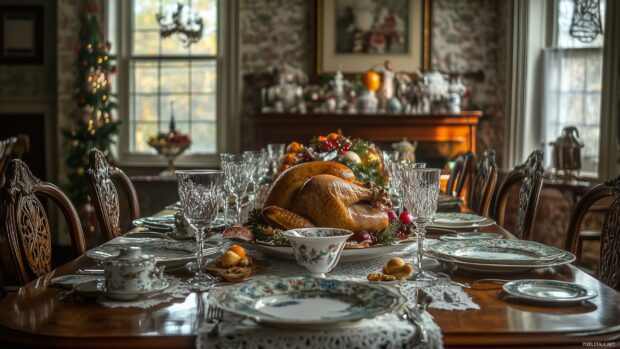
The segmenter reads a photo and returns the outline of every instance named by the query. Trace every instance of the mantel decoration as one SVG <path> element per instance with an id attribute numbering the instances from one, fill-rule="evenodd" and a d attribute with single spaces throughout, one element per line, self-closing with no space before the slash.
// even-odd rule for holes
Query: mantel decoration
<path id="1" fill-rule="evenodd" d="M 175 171 L 174 164 L 174 160 L 187 149 L 191 144 L 190 135 L 177 131 L 173 109 L 173 102 L 171 102 L 171 115 L 168 132 L 160 133 L 156 136 L 150 137 L 148 144 L 155 149 L 158 153 L 166 158 L 168 165 L 167 169 L 159 174 L 163 176 L 173 176 Z"/>
<path id="2" fill-rule="evenodd" d="M 201 40 L 204 26 L 203 20 L 201 16 L 189 6 L 179 2 L 175 5 L 173 5 L 174 8 L 165 15 L 162 10 L 155 16 L 160 26 L 160 33 L 161 37 L 166 38 L 176 33 L 180 41 L 187 47 L 200 41 Z"/>
<path id="3" fill-rule="evenodd" d="M 79 208 L 88 203 L 88 187 L 85 169 L 89 164 L 88 153 L 93 148 L 99 148 L 110 162 L 114 161 L 111 149 L 119 129 L 120 121 L 116 121 L 111 111 L 116 107 L 111 90 L 110 75 L 116 72 L 116 67 L 111 64 L 109 55 L 110 43 L 105 41 L 101 29 L 103 25 L 100 15 L 100 9 L 94 2 L 90 2 L 85 6 L 81 20 L 81 26 L 79 34 L 80 44 L 76 48 L 77 73 L 75 87 L 74 99 L 78 109 L 73 117 L 76 124 L 62 131 L 69 146 L 67 160 L 68 192 L 74 204 Z"/>
<path id="4" fill-rule="evenodd" d="M 419 69 L 427 70 L 430 66 L 430 0 L 335 0 L 331 1 L 317 0 L 316 46 L 317 58 L 316 65 L 317 74 L 333 73 L 340 69 L 345 73 L 360 73 L 365 71 L 379 59 L 387 59 L 409 73 Z"/>

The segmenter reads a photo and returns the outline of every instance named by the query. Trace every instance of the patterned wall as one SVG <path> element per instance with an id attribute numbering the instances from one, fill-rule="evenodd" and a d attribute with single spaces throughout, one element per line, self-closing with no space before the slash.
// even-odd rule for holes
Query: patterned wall
<path id="1" fill-rule="evenodd" d="M 501 158 L 502 148 L 505 71 L 505 42 L 506 5 L 504 1 L 486 0 L 433 0 L 432 43 L 432 63 L 443 71 L 455 71 L 465 73 L 480 72 L 484 75 L 482 79 L 466 79 L 465 84 L 472 89 L 471 102 L 487 114 L 479 127 L 478 148 L 482 151 L 488 148 L 495 148 Z M 312 2 L 301 0 L 242 0 L 240 8 L 240 64 L 241 74 L 260 72 L 276 64 L 286 63 L 310 72 L 314 58 L 313 45 L 310 38 Z"/>

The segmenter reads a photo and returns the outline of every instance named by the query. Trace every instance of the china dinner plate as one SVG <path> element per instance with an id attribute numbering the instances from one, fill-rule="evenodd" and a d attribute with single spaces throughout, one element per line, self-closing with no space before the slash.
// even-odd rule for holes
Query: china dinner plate
<path id="1" fill-rule="evenodd" d="M 503 235 L 496 233 L 474 232 L 460 232 L 455 235 L 445 235 L 440 237 L 439 239 L 448 241 L 449 240 L 471 240 L 494 239 L 501 239 Z"/>
<path id="2" fill-rule="evenodd" d="M 397 244 L 393 245 L 376 246 L 365 248 L 346 248 L 342 251 L 339 262 L 345 263 L 363 261 L 369 260 L 381 257 L 385 255 L 401 251 L 408 247 L 415 239 L 404 240 Z M 288 246 L 278 246 L 260 243 L 250 243 L 238 241 L 235 241 L 235 243 L 247 249 L 255 250 L 264 254 L 264 255 L 296 261 L 292 247 Z"/>
<path id="3" fill-rule="evenodd" d="M 117 237 L 102 245 L 94 248 L 86 252 L 87 257 L 97 260 L 104 260 L 112 256 L 116 256 L 122 248 L 130 246 L 137 246 L 142 249 L 142 253 L 153 256 L 158 265 L 164 265 L 167 267 L 174 267 L 182 265 L 195 259 L 196 247 L 194 242 L 183 242 L 166 239 L 152 238 L 133 238 Z M 205 241 L 205 255 L 216 253 L 219 242 L 213 241 Z"/>
<path id="4" fill-rule="evenodd" d="M 461 219 L 453 221 L 450 221 L 449 218 L 441 218 L 444 214 L 457 215 L 465 215 L 461 213 L 437 213 L 440 217 L 439 219 L 435 218 L 432 223 L 428 227 L 428 229 L 437 228 L 451 229 L 472 228 L 476 228 L 490 226 L 496 223 L 493 219 L 488 218 L 474 215 L 470 215 L 472 216 L 479 217 L 483 219 L 474 218 L 470 218 L 470 220 L 463 220 Z"/>
<path id="5" fill-rule="evenodd" d="M 54 285 L 58 285 L 67 288 L 72 288 L 74 285 L 91 281 L 98 280 L 102 280 L 105 276 L 101 274 L 102 275 L 65 275 L 54 278 L 50 280 L 50 284 Z"/>
<path id="6" fill-rule="evenodd" d="M 401 309 L 407 301 L 394 287 L 348 281 L 323 279 L 307 277 L 292 277 L 290 278 L 265 278 L 255 279 L 236 285 L 216 289 L 210 292 L 210 298 L 214 304 L 228 312 L 243 316 L 265 325 L 302 328 L 332 328 L 351 325 L 358 321 L 372 318 Z"/>
<path id="7" fill-rule="evenodd" d="M 474 240 L 452 241 L 442 241 L 428 247 L 432 257 L 438 260 L 456 265 L 460 268 L 465 270 L 488 274 L 503 274 L 513 272 L 522 272 L 538 268 L 542 268 L 553 267 L 569 263 L 575 260 L 575 255 L 557 248 L 530 241 L 520 240 L 514 240 L 497 239 L 493 240 Z M 530 252 L 537 253 L 542 256 L 552 256 L 557 255 L 557 258 L 542 260 L 515 260 L 509 261 L 498 259 L 494 260 L 488 259 L 481 259 L 474 262 L 452 257 L 453 253 L 461 248 L 470 246 L 479 246 L 496 248 L 501 247 L 506 247 L 516 249 L 529 249 Z"/>
<path id="8" fill-rule="evenodd" d="M 481 216 L 473 214 L 453 212 L 439 212 L 434 215 L 433 222 L 445 225 L 453 225 L 468 224 L 480 222 L 486 219 L 486 217 Z"/>
<path id="9" fill-rule="evenodd" d="M 111 299 L 122 301 L 131 301 L 156 294 L 164 290 L 169 287 L 169 282 L 164 279 L 159 280 L 155 282 L 153 288 L 147 291 L 108 291 L 105 286 L 105 280 L 101 279 L 75 284 L 73 290 L 88 297 L 93 297 L 104 296 Z"/>
<path id="10" fill-rule="evenodd" d="M 133 225 L 137 227 L 141 227 L 155 231 L 162 232 L 174 232 L 176 228 L 174 215 L 165 215 L 161 216 L 156 216 L 139 218 L 133 221 Z M 232 219 L 225 220 L 223 217 L 218 217 L 211 223 L 211 229 L 218 230 L 216 229 L 221 229 L 233 223 Z M 171 234 L 173 237 L 175 236 Z"/>
<path id="11" fill-rule="evenodd" d="M 544 303 L 555 304 L 561 304 L 578 302 L 594 298 L 598 295 L 597 291 L 575 283 L 565 282 L 554 280 L 547 280 L 534 279 L 530 280 L 518 280 L 509 282 L 503 285 L 503 290 L 512 296 L 525 300 Z"/>

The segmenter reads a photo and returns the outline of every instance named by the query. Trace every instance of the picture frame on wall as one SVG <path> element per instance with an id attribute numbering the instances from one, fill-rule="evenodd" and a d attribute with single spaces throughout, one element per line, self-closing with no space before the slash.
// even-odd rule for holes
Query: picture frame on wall
<path id="1" fill-rule="evenodd" d="M 344 73 L 361 73 L 389 59 L 397 70 L 411 72 L 418 70 L 428 70 L 430 66 L 430 42 L 431 0 L 316 0 L 316 74 L 333 73 L 340 69 Z"/>
<path id="2" fill-rule="evenodd" d="M 39 5 L 25 5 L 23 6 L 0 6 L 0 64 L 43 64 L 43 51 L 44 47 L 43 34 L 43 6 Z"/>

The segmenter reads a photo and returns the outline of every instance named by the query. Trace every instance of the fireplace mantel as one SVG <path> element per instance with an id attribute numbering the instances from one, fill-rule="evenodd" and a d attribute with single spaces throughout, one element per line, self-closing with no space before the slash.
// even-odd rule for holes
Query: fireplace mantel
<path id="1" fill-rule="evenodd" d="M 258 113 L 253 118 L 253 128 L 255 136 L 255 146 L 259 148 L 271 143 L 287 143 L 294 140 L 305 143 L 313 136 L 322 135 L 341 129 L 345 135 L 369 140 L 379 144 L 386 144 L 402 140 L 404 138 L 421 143 L 432 144 L 443 157 L 450 158 L 461 152 L 469 151 L 476 152 L 476 127 L 482 115 L 482 111 L 466 111 L 455 114 L 451 113 L 431 114 L 360 114 L 312 113 L 302 114 L 280 113 Z"/>

